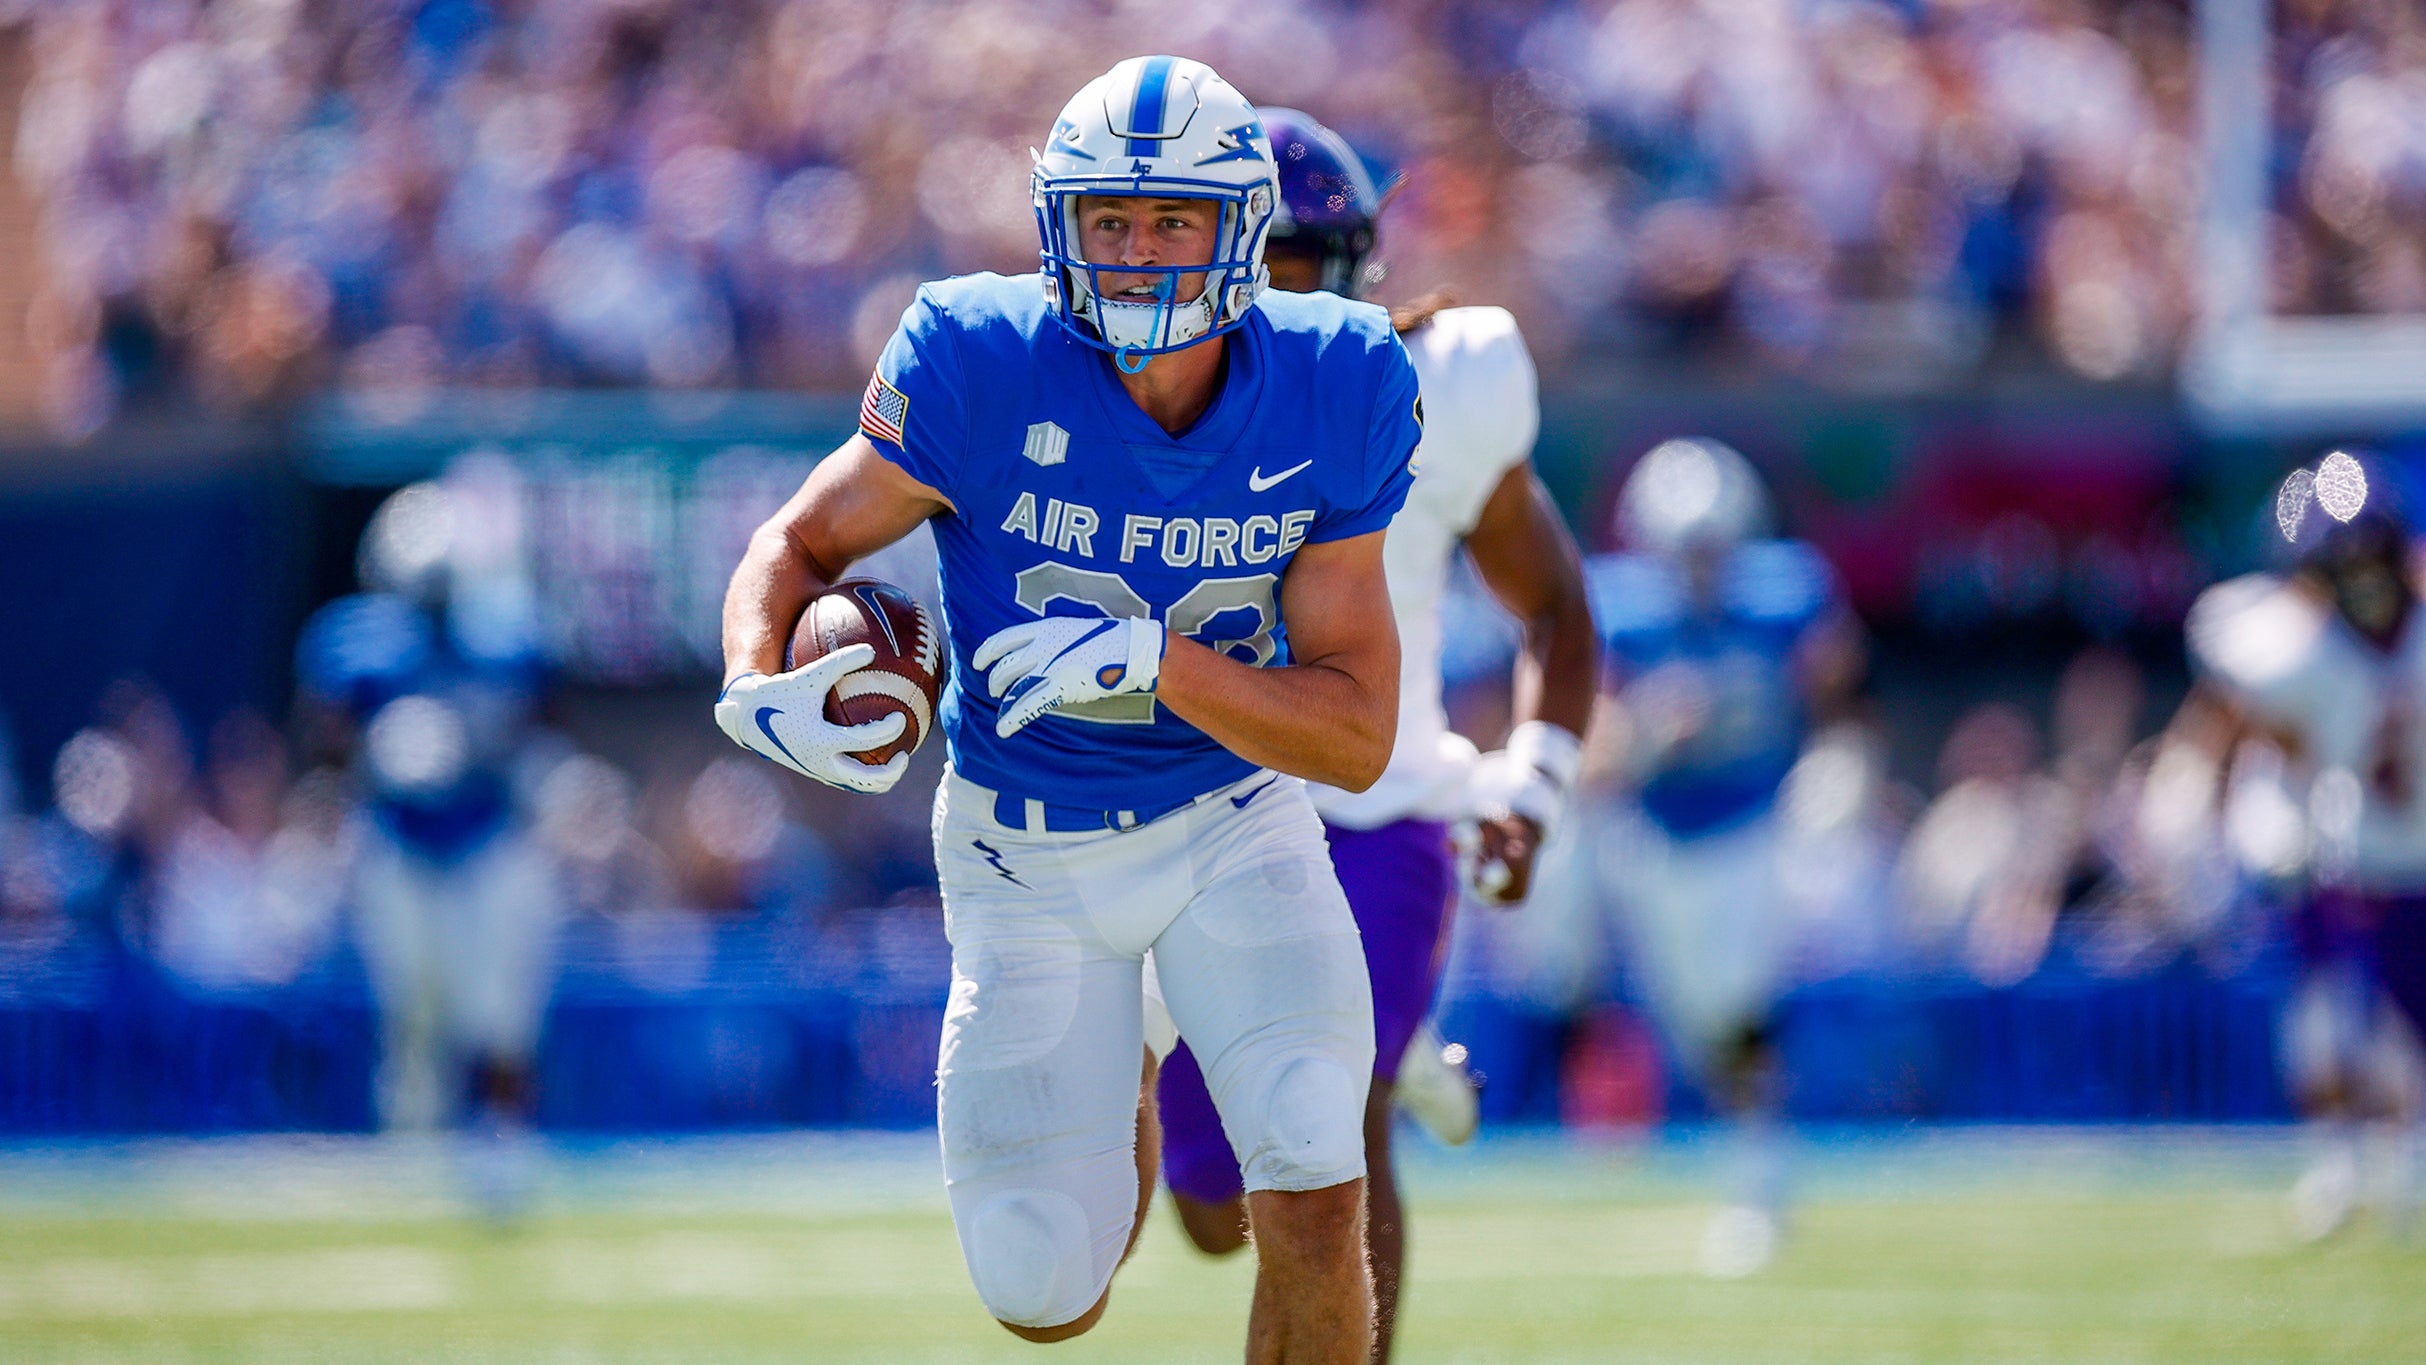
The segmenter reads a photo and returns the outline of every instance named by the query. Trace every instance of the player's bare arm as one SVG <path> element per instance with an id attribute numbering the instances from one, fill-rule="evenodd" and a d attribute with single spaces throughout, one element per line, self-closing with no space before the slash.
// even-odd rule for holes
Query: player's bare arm
<path id="1" fill-rule="evenodd" d="M 1598 648 L 1578 553 L 1564 523 L 1528 463 L 1518 463 L 1503 474 L 1464 543 L 1489 591 L 1518 621 L 1525 634 L 1513 674 L 1512 720 L 1520 733 L 1539 737 L 1545 725 L 1579 739 L 1588 723 L 1597 685 Z M 1544 830 L 1538 821 L 1512 808 L 1504 814 L 1488 814 L 1477 823 L 1477 867 L 1491 870 L 1477 889 L 1487 901 L 1512 905 L 1525 899 Z"/>
<path id="2" fill-rule="evenodd" d="M 2230 763 L 2243 744 L 2254 741 L 2268 744 L 2295 761 L 2305 761 L 2308 749 L 2298 732 L 2253 713 L 2210 679 L 2196 680 L 2156 741 L 2159 747 L 2186 746 L 2218 769 Z M 2219 784 L 2218 800 L 2226 794 Z"/>
<path id="3" fill-rule="evenodd" d="M 1513 677 L 1512 719 L 1517 723 L 1539 719 L 1580 736 L 1588 722 L 1597 685 L 1597 647 L 1580 560 L 1570 534 L 1529 463 L 1520 463 L 1504 473 L 1464 544 L 1491 595 L 1517 619 L 1525 634 Z"/>
<path id="4" fill-rule="evenodd" d="M 1278 668 L 1254 668 L 1186 638 L 1172 635 L 1166 648 L 1157 695 L 1161 703 L 1241 757 L 1276 770 L 1352 790 L 1364 790 L 1381 776 L 1395 739 L 1398 702 L 1399 648 L 1383 570 L 1381 531 L 1332 542 L 1307 544 L 1299 550 L 1281 584 L 1281 612 L 1289 627 L 1293 664 Z"/>
<path id="5" fill-rule="evenodd" d="M 797 493 L 754 534 L 728 586 L 722 626 L 727 679 L 714 707 L 718 725 L 735 743 L 799 774 L 832 786 L 869 793 L 887 791 L 907 769 L 907 751 L 877 765 L 856 758 L 900 738 L 908 722 L 901 714 L 850 726 L 830 721 L 825 712 L 828 693 L 844 676 L 874 660 L 874 648 L 865 644 L 850 645 L 786 673 L 785 642 L 804 608 L 856 559 L 890 544 L 949 505 L 940 495 L 882 458 L 865 436 L 855 436 L 815 468 Z"/>
<path id="6" fill-rule="evenodd" d="M 752 671 L 770 675 L 783 671 L 785 638 L 806 605 L 858 560 L 897 541 L 926 519 L 952 509 L 945 498 L 880 456 L 865 435 L 856 435 L 818 464 L 788 501 L 754 532 L 729 585 L 721 621 L 727 679 Z"/>
<path id="7" fill-rule="evenodd" d="M 1814 624 L 1796 650 L 1793 665 L 1814 722 L 1825 726 L 1853 716 L 1869 661 L 1866 636 L 1860 622 L 1849 608 L 1841 604 Z"/>

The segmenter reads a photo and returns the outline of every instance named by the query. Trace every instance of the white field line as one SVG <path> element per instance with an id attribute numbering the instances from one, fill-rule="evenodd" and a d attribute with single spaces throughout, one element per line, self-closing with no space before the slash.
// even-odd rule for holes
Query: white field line
<path id="1" fill-rule="evenodd" d="M 421 1247 L 363 1245 L 294 1252 L 204 1255 L 192 1257 L 82 1257 L 55 1259 L 0 1271 L 0 1318 L 129 1318 L 248 1315 L 273 1312 L 336 1313 L 433 1310 L 452 1306 L 460 1300 L 459 1277 L 447 1256 Z"/>

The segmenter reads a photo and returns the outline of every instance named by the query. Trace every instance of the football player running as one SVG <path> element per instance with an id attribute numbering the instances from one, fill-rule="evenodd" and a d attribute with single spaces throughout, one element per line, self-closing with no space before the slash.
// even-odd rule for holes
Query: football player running
<path id="1" fill-rule="evenodd" d="M 1029 1341 L 1073 1338 L 1098 1322 L 1154 1181 L 1151 1135 L 1140 1114 L 1144 955 L 1153 950 L 1170 1015 L 1195 1045 L 1245 1180 L 1259 1259 L 1246 1351 L 1250 1361 L 1362 1362 L 1371 1347 L 1371 1293 L 1364 1253 L 1362 1116 L 1373 1059 L 1372 1008 L 1354 921 L 1331 867 L 1306 782 L 1366 789 L 1384 772 L 1397 720 L 1398 647 L 1384 578 L 1382 532 L 1405 498 L 1420 424 L 1416 375 L 1383 310 L 1326 295 L 1265 293 L 1264 241 L 1278 203 L 1270 145 L 1254 109 L 1206 65 L 1162 55 L 1125 60 L 1072 97 L 1034 160 L 1042 274 L 962 277 L 924 287 L 879 361 L 855 435 L 754 536 L 727 594 L 721 727 L 742 745 L 818 780 L 872 792 L 898 781 L 904 757 L 876 768 L 850 757 L 896 737 L 898 719 L 844 727 L 822 718 L 826 691 L 870 652 L 854 647 L 783 673 L 785 635 L 807 601 L 858 559 L 931 521 L 955 669 L 941 708 L 950 764 L 934 806 L 935 847 L 954 964 L 937 1073 L 945 1178 L 967 1269 L 986 1309 Z"/>
<path id="2" fill-rule="evenodd" d="M 2273 504 L 2275 528 L 2293 566 L 2290 573 L 2255 573 L 2216 585 L 2199 596 L 2185 626 L 2198 683 L 2163 736 L 2156 765 L 2208 774 L 2227 832 L 2248 826 L 2233 815 L 2252 790 L 2274 789 L 2276 805 L 2304 791 L 2309 852 L 2304 889 L 2291 920 L 2302 978 L 2286 1016 L 2284 1052 L 2295 1093 L 2323 1139 L 2292 1193 L 2293 1222 L 2304 1237 L 2324 1237 L 2348 1220 L 2363 1190 L 2358 1124 L 2373 1112 L 2399 1119 L 2403 1087 L 2380 1059 L 2415 1047 L 2389 1015 L 2405 1016 L 2414 1039 L 2426 1037 L 2426 630 L 2421 630 L 2409 519 L 2390 471 L 2372 459 L 2337 450 L 2285 479 Z M 2417 1176 L 2416 1133 L 2400 1132 L 2391 1211 L 2397 1223 L 2413 1218 Z"/>
<path id="3" fill-rule="evenodd" d="M 363 960 L 378 1005 L 381 1041 L 375 1093 L 379 1121 L 389 1130 L 430 1130 L 464 1120 L 463 1173 L 481 1212 L 500 1219 L 519 1212 L 537 1174 L 530 1142 L 538 1042 L 555 975 L 557 930 L 564 908 L 558 872 L 520 796 L 518 774 L 544 755 L 544 737 L 535 724 L 542 674 L 536 621 L 513 554 L 480 533 L 496 523 L 482 499 L 502 496 L 486 463 L 467 460 L 442 480 L 411 485 L 388 498 L 367 527 L 359 557 L 365 591 L 330 602 L 309 620 L 298 642 L 298 695 L 308 729 L 345 747 L 364 790 L 366 814 L 348 886 Z M 478 1107 L 458 1115 L 467 1089 Z"/>
<path id="4" fill-rule="evenodd" d="M 1579 760 L 1579 734 L 1595 694 L 1596 650 L 1578 552 L 1527 460 L 1539 422 L 1535 372 L 1514 321 L 1504 309 L 1431 305 L 1401 310 L 1392 317 L 1421 381 L 1427 412 L 1417 480 L 1385 541 L 1384 558 L 1401 647 L 1396 744 L 1381 779 L 1360 793 L 1325 784 L 1312 788 L 1333 863 L 1359 927 L 1374 1001 L 1375 1061 L 1364 1117 L 1370 1252 L 1377 1308 L 1374 1361 L 1389 1357 L 1404 1250 L 1404 1223 L 1390 1155 L 1390 1106 L 1403 1059 L 1427 1050 L 1418 1037 L 1436 985 L 1440 943 L 1456 880 L 1449 823 L 1471 817 L 1479 823 L 1479 895 L 1501 905 L 1524 898 L 1535 849 L 1556 821 Z M 1380 197 L 1356 152 L 1334 132 L 1296 110 L 1262 110 L 1279 170 L 1281 210 L 1266 255 L 1275 289 L 1355 296 L 1364 282 Z M 1441 600 L 1461 541 L 1496 599 L 1519 618 L 1527 636 L 1514 674 L 1514 726 L 1505 749 L 1477 759 L 1475 745 L 1449 730 L 1441 698 Z M 1202 1250 L 1221 1255 L 1245 1244 L 1248 1224 L 1239 1165 L 1208 1093 L 1192 1039 L 1171 1053 L 1159 1079 L 1165 1174 L 1189 1236 Z"/>
<path id="5" fill-rule="evenodd" d="M 1588 884 L 1615 903 L 1637 985 L 1679 1062 L 1736 1123 L 1741 1147 L 1731 1200 L 1704 1236 L 1703 1269 L 1718 1275 L 1745 1275 L 1769 1263 L 1782 1236 L 1786 1181 L 1779 1121 L 1780 1081 L 1770 1019 L 1790 949 L 1779 868 L 1778 794 L 1800 751 L 1809 718 L 1839 706 L 1861 666 L 1858 633 L 1825 560 L 1803 541 L 1769 538 L 1770 503 L 1757 473 L 1739 453 L 1714 439 L 1677 439 L 1653 447 L 1631 471 L 1620 493 L 1617 529 L 1626 551 L 1593 558 L 1586 567 L 1595 620 L 1607 648 L 1619 769 L 1618 790 L 1578 800 L 1571 838 L 1553 857 L 1588 860 Z M 1566 881 L 1573 871 L 1546 867 L 1544 876 Z"/>

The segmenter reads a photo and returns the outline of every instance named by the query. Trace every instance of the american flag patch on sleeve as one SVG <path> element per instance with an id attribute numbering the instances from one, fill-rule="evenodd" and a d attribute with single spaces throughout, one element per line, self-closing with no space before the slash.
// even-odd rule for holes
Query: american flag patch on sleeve
<path id="1" fill-rule="evenodd" d="M 884 440 L 898 447 L 906 447 L 905 432 L 908 403 L 906 395 L 886 381 L 880 372 L 873 375 L 864 396 L 859 418 L 860 429 L 871 438 Z"/>

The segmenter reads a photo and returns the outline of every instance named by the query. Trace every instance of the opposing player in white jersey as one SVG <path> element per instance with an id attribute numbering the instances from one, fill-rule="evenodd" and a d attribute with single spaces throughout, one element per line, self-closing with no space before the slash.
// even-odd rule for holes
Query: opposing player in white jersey
<path id="1" fill-rule="evenodd" d="M 2315 1160 L 2294 1191 L 2294 1216 L 2303 1234 L 2322 1237 L 2348 1218 L 2363 1191 L 2358 1121 L 2370 1111 L 2401 1118 L 2400 1063 L 2374 1064 L 2386 1051 L 2396 1059 L 2426 1034 L 2426 647 L 2409 521 L 2391 469 L 2339 450 L 2288 477 L 2274 501 L 2275 527 L 2295 566 L 2289 574 L 2257 573 L 2218 584 L 2201 595 L 2186 621 L 2187 644 L 2199 683 L 2162 740 L 2203 756 L 2231 829 L 2232 796 L 2279 770 L 2306 797 L 2310 865 L 2291 923 L 2303 977 L 2286 1020 L 2285 1055 L 2295 1096 L 2325 1132 Z M 2416 1153 L 2401 1151 L 2394 1209 L 2415 1198 Z"/>
<path id="2" fill-rule="evenodd" d="M 821 716 L 833 681 L 870 657 L 856 646 L 782 674 L 784 639 L 805 603 L 853 562 L 925 522 L 933 527 L 954 670 L 940 713 L 951 757 L 933 823 L 954 973 L 937 1074 L 944 1168 L 965 1261 L 981 1300 L 1012 1332 L 1039 1342 L 1078 1336 L 1098 1320 L 1153 1183 L 1152 1147 L 1140 1137 L 1144 958 L 1152 950 L 1170 1015 L 1202 1055 L 1223 1130 L 1244 1170 L 1260 1263 L 1247 1351 L 1251 1361 L 1362 1362 L 1371 1348 L 1361 1129 L 1373 1057 L 1372 1009 L 1355 928 L 1304 780 L 1363 789 L 1384 771 L 1396 725 L 1399 654 L 1383 567 L 1383 531 L 1406 497 L 1421 420 L 1416 375 L 1383 310 L 1326 295 L 1265 293 L 1264 240 L 1277 204 L 1270 145 L 1255 110 L 1202 63 L 1157 56 L 1125 60 L 1071 99 L 1037 155 L 1033 183 L 1045 264 L 1040 277 L 969 276 L 925 287 L 876 366 L 857 436 L 828 458 L 754 538 L 727 595 L 721 725 L 736 742 L 816 779 L 866 791 L 890 786 L 904 760 L 876 768 L 850 757 L 896 737 L 900 723 L 841 727 Z"/>
<path id="3" fill-rule="evenodd" d="M 1471 818 L 1480 824 L 1486 898 L 1505 904 L 1523 899 L 1536 846 L 1556 821 L 1579 756 L 1578 736 L 1595 692 L 1596 647 L 1576 548 L 1528 462 L 1539 419 L 1535 372 L 1513 318 L 1497 307 L 1403 309 L 1393 319 L 1421 380 L 1427 414 L 1417 480 L 1386 538 L 1384 557 L 1401 646 L 1397 740 L 1382 778 L 1361 793 L 1320 785 L 1311 792 L 1325 823 L 1329 852 L 1360 928 L 1374 1002 L 1375 1067 L 1364 1119 L 1371 1258 L 1377 1297 L 1376 1362 L 1389 1354 L 1405 1239 L 1390 1154 L 1390 1107 L 1402 1060 L 1424 1049 L 1417 1039 L 1435 988 L 1445 916 L 1456 892 L 1450 823 Z M 1380 199 L 1359 157 L 1339 135 L 1294 109 L 1262 111 L 1278 165 L 1283 213 L 1267 253 L 1275 288 L 1354 296 L 1362 282 Z M 1440 604 L 1461 542 L 1494 595 L 1526 628 L 1514 682 L 1515 725 L 1505 750 L 1478 757 L 1474 744 L 1449 730 L 1442 702 Z M 1235 1251 L 1247 1233 L 1240 1171 L 1207 1093 L 1191 1040 L 1172 1053 L 1159 1080 L 1166 1177 L 1192 1240 L 1211 1253 Z"/>

